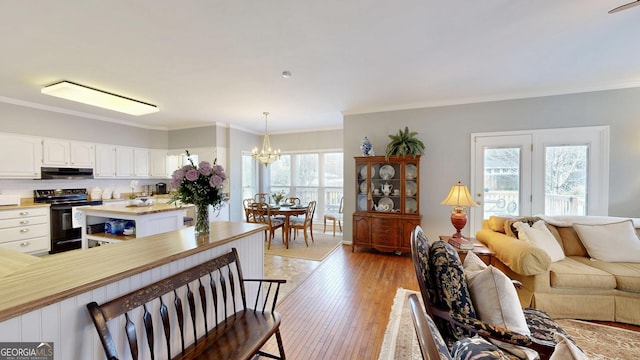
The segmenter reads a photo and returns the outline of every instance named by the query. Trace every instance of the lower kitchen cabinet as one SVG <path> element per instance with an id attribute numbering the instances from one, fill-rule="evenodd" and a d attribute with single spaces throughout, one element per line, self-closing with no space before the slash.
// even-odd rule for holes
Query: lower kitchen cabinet
<path id="1" fill-rule="evenodd" d="M 39 254 L 49 252 L 51 244 L 50 239 L 50 214 L 49 207 L 29 207 L 25 208 L 17 208 L 6 210 L 0 210 L 0 247 L 29 254 Z"/>

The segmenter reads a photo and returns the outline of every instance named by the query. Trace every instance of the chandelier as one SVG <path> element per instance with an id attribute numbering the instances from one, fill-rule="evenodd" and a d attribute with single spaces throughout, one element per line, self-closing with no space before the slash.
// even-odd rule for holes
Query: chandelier
<path id="1" fill-rule="evenodd" d="M 252 156 L 266 167 L 267 166 L 280 158 L 280 149 L 272 150 L 268 133 L 267 126 L 267 117 L 269 114 L 269 112 L 262 112 L 265 116 L 265 133 L 264 135 L 262 149 L 258 152 L 258 148 L 254 148 L 252 152 Z"/>

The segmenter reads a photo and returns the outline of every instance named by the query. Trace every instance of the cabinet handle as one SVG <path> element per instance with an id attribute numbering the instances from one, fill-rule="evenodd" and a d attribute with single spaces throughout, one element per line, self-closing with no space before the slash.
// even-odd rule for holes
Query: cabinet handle
<path id="1" fill-rule="evenodd" d="M 23 220 L 19 222 L 20 225 L 24 225 L 29 224 L 29 220 Z"/>
<path id="2" fill-rule="evenodd" d="M 27 228 L 23 229 L 20 229 L 20 233 L 26 233 L 30 230 Z"/>
<path id="3" fill-rule="evenodd" d="M 30 245 L 30 242 L 24 241 L 26 242 L 23 242 L 19 245 L 22 247 L 26 247 Z"/>
<path id="4" fill-rule="evenodd" d="M 29 214 L 29 212 L 27 211 L 23 211 L 18 214 L 21 216 L 25 216 Z"/>

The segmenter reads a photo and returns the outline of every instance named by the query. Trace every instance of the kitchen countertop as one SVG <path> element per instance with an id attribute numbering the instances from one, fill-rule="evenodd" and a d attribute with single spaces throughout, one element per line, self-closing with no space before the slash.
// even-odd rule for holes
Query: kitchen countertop
<path id="1" fill-rule="evenodd" d="M 45 256 L 41 260 L 19 269 L 12 274 L 0 279 L 0 322 L 62 300 L 72 297 L 145 271 L 233 241 L 251 234 L 263 231 L 265 225 L 228 222 L 217 222 L 212 224 L 209 237 L 195 236 L 193 227 L 175 231 L 153 235 L 132 241 L 97 247 L 86 250 L 76 250 Z"/>
<path id="2" fill-rule="evenodd" d="M 128 206 L 124 204 L 108 204 L 90 206 L 86 206 L 78 207 L 77 210 L 82 211 L 87 211 L 113 214 L 132 215 L 143 215 L 162 212 L 184 210 L 194 206 L 192 205 L 187 205 L 177 206 L 173 204 L 159 203 L 155 203 L 150 206 Z"/>
<path id="3" fill-rule="evenodd" d="M 22 198 L 21 201 L 20 205 L 2 205 L 0 206 L 0 210 L 7 210 L 24 208 L 43 207 L 50 207 L 50 204 L 46 203 L 35 203 L 33 199 L 34 198 Z"/>

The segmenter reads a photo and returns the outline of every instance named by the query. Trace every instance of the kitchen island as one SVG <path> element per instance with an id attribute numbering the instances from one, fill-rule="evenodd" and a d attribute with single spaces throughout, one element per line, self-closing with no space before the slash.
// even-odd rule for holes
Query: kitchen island
<path id="1" fill-rule="evenodd" d="M 86 304 L 92 301 L 102 303 L 228 252 L 233 247 L 237 248 L 245 278 L 262 278 L 264 265 L 263 238 L 264 226 L 259 224 L 224 222 L 212 222 L 209 236 L 196 236 L 193 227 L 99 247 L 83 250 L 75 250 L 47 256 L 0 280 L 0 342 L 54 342 L 54 359 L 104 359 L 104 354 L 95 329 L 87 313 Z M 256 289 L 247 287 L 247 298 L 256 297 Z M 117 345 L 124 347 L 124 340 Z"/>
<path id="2" fill-rule="evenodd" d="M 194 205 L 185 205 L 177 206 L 172 204 L 160 203 L 155 203 L 149 206 L 128 206 L 122 202 L 118 204 L 110 204 L 91 206 L 78 207 L 77 211 L 81 212 L 82 220 L 82 249 L 86 249 L 96 244 L 114 243 L 176 230 L 184 228 L 184 219 L 187 209 L 192 208 Z M 123 235 L 108 234 L 103 231 L 92 232 L 88 231 L 91 225 L 103 224 L 110 219 L 114 219 L 129 220 L 135 222 L 135 234 Z"/>

